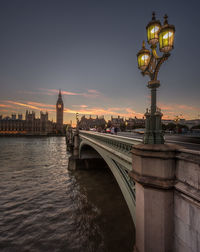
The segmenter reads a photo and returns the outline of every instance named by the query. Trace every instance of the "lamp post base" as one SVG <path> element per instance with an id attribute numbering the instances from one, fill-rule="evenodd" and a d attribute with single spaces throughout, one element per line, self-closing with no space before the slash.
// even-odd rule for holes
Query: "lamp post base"
<path id="1" fill-rule="evenodd" d="M 162 115 L 161 111 L 157 109 L 155 113 L 153 114 L 148 111 L 145 113 L 146 121 L 145 131 L 143 140 L 144 144 L 164 144 L 165 141 L 164 140 L 163 134 L 161 121 Z"/>
<path id="2" fill-rule="evenodd" d="M 164 140 L 163 134 L 162 133 L 154 132 L 148 132 L 150 133 L 145 132 L 143 141 L 145 145 L 146 144 L 164 144 L 165 141 Z"/>

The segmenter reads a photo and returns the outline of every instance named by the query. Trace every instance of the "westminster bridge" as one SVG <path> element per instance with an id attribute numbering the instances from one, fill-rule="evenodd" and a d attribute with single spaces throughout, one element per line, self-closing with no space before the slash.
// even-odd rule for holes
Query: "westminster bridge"
<path id="1" fill-rule="evenodd" d="M 168 144 L 143 144 L 141 139 L 137 139 L 120 136 L 81 130 L 77 131 L 68 130 L 66 139 L 67 147 L 72 154 L 69 160 L 69 169 L 73 170 L 85 168 L 91 168 L 95 166 L 101 166 L 105 163 L 109 167 L 119 186 L 126 201 L 136 229 L 136 243 L 133 251 L 142 252 L 162 252 L 166 251 L 191 252 L 195 252 L 200 251 L 200 151 L 196 151 L 184 149 L 176 145 Z"/>

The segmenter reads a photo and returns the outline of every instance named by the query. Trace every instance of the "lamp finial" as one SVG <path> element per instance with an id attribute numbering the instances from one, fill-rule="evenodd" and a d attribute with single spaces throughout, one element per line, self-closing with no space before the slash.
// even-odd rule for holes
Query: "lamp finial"
<path id="1" fill-rule="evenodd" d="M 143 49 L 145 49 L 145 41 L 143 39 L 142 48 Z"/>
<path id="2" fill-rule="evenodd" d="M 164 19 L 164 25 L 168 24 L 168 16 L 169 15 L 165 14 Z"/>
<path id="3" fill-rule="evenodd" d="M 153 10 L 152 15 L 152 20 L 155 20 L 155 12 Z"/>

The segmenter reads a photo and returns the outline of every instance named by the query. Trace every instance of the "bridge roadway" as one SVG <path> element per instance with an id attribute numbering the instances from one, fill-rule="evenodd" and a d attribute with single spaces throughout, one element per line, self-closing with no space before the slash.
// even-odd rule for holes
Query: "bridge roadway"
<path id="1" fill-rule="evenodd" d="M 200 138 L 199 136 L 193 137 L 195 136 L 180 135 L 174 134 L 176 135 L 167 135 L 166 133 L 165 137 L 164 135 L 166 143 L 169 143 L 176 144 L 185 148 L 192 150 L 200 150 Z M 118 135 L 130 138 L 138 139 L 142 139 L 143 137 L 144 136 L 137 134 L 139 133 L 127 132 L 118 132 Z"/>

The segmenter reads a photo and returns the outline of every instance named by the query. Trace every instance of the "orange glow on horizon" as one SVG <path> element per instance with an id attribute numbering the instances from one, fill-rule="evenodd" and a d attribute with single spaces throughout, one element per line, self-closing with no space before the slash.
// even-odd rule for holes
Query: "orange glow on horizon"
<path id="1" fill-rule="evenodd" d="M 138 118 L 143 118 L 145 114 L 137 112 L 131 108 L 127 107 L 112 107 L 108 108 L 98 107 L 90 107 L 84 104 L 85 105 L 72 105 L 73 108 L 65 107 L 64 110 L 64 120 L 68 122 L 75 120 L 75 114 L 79 112 L 79 118 L 84 115 L 88 116 L 90 115 L 94 117 L 99 116 L 104 116 L 106 120 L 109 120 L 111 116 L 117 117 L 118 116 L 126 118 L 134 118 L 135 116 Z M 49 114 L 49 120 L 55 121 L 56 117 L 56 105 L 52 104 L 47 104 L 39 102 L 29 101 L 22 102 L 7 100 L 5 100 L 0 102 L 0 111 L 4 116 L 8 116 L 13 113 L 15 114 L 19 113 L 25 115 L 25 111 L 21 109 L 23 108 L 32 109 L 38 111 L 47 111 Z M 163 111 L 163 119 L 172 120 L 178 115 L 182 114 L 184 119 L 189 120 L 193 118 L 197 118 L 200 113 L 200 108 L 194 106 L 190 106 L 181 104 L 165 104 L 159 103 L 159 107 L 161 107 L 161 111 Z M 95 91 L 90 91 L 95 93 Z"/>

